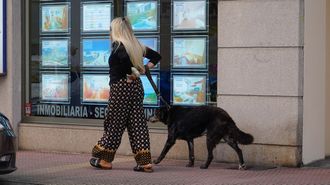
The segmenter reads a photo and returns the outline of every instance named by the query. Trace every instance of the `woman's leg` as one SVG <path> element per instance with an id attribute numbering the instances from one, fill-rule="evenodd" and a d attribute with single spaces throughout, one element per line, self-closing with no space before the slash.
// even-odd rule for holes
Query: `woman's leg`
<path id="1" fill-rule="evenodd" d="M 125 129 L 128 117 L 128 105 L 129 97 L 125 94 L 127 94 L 126 81 L 120 81 L 116 84 L 111 86 L 111 94 L 109 100 L 108 107 L 108 111 L 104 123 L 104 131 L 103 135 L 98 142 L 94 147 L 92 151 L 92 156 L 103 160 L 109 163 L 113 161 L 116 151 L 120 145 L 122 136 Z"/>
<path id="2" fill-rule="evenodd" d="M 132 88 L 136 91 L 132 95 L 130 104 L 131 108 L 130 110 L 127 128 L 131 145 L 132 151 L 134 153 L 136 162 L 140 166 L 151 164 L 150 143 L 148 127 L 144 113 L 143 105 L 143 101 L 144 93 L 141 81 L 136 79 L 132 84 Z"/>

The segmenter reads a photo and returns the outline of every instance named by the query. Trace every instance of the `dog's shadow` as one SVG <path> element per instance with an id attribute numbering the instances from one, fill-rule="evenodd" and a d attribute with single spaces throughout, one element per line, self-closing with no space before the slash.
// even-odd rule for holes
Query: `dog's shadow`
<path id="1" fill-rule="evenodd" d="M 212 170 L 217 170 L 215 169 L 224 170 L 244 171 L 262 171 L 274 169 L 278 168 L 275 166 L 271 166 L 263 165 L 265 166 L 259 165 L 247 165 L 245 170 L 239 170 L 236 163 L 218 162 L 216 162 L 209 166 L 209 169 L 200 169 L 200 165 L 202 165 L 204 161 L 196 161 L 194 167 L 186 167 L 186 161 L 184 160 L 171 160 L 165 159 L 163 163 L 154 165 L 160 170 L 163 171 L 181 171 L 186 169 L 187 171 L 192 169 L 205 171 Z"/>
<path id="2" fill-rule="evenodd" d="M 245 170 L 250 171 L 263 171 L 268 170 L 275 169 L 278 167 L 272 166 L 247 166 Z M 237 170 L 238 170 L 236 165 L 232 165 L 231 167 L 226 167 L 222 169 Z"/>

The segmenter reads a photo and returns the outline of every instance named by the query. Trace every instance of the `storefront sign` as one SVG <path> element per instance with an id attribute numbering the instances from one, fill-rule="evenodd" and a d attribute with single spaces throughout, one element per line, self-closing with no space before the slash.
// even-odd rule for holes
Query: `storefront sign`
<path id="1" fill-rule="evenodd" d="M 100 119 L 104 119 L 106 115 L 108 110 L 106 106 L 96 106 L 92 108 L 87 106 L 82 106 L 62 105 L 42 104 L 32 105 L 31 107 L 31 104 L 26 104 L 26 114 L 28 114 L 30 110 L 31 111 L 37 116 L 41 116 L 62 117 L 68 117 L 83 118 Z M 148 120 L 149 118 L 150 117 L 154 115 L 155 108 L 145 108 L 144 111 L 145 116 Z"/>
<path id="2" fill-rule="evenodd" d="M 6 73 L 6 0 L 0 0 L 0 11 L 1 9 L 0 18 L 0 22 L 1 20 L 0 27 L 0 75 L 5 75 Z"/>

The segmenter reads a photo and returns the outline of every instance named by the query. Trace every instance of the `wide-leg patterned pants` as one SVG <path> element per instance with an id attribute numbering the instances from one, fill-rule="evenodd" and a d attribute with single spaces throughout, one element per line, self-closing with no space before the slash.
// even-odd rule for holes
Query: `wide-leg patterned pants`
<path id="1" fill-rule="evenodd" d="M 110 95 L 108 105 L 108 111 L 104 123 L 104 132 L 103 136 L 94 147 L 92 151 L 92 156 L 98 158 L 102 159 L 108 162 L 112 162 L 117 149 L 119 147 L 124 130 L 127 128 L 132 151 L 135 156 L 135 159 L 138 165 L 143 165 L 151 163 L 150 146 L 149 134 L 146 119 L 144 115 L 143 102 L 144 92 L 141 80 L 139 78 L 128 83 L 126 79 L 122 79 L 118 82 L 111 85 L 110 88 Z"/>

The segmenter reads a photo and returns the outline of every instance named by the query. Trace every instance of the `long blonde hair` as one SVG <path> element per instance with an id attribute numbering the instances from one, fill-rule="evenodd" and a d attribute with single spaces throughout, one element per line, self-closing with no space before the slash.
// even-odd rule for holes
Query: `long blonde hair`
<path id="1" fill-rule="evenodd" d="M 143 57 L 144 54 L 146 50 L 144 45 L 141 44 L 134 35 L 132 27 L 130 22 L 128 18 L 126 17 L 116 17 L 111 23 L 111 32 L 110 34 L 112 42 L 118 42 L 119 44 L 122 43 L 125 48 L 128 55 L 134 67 L 138 69 L 140 72 L 144 72 Z M 114 48 L 112 49 L 116 49 L 118 48 Z"/>

